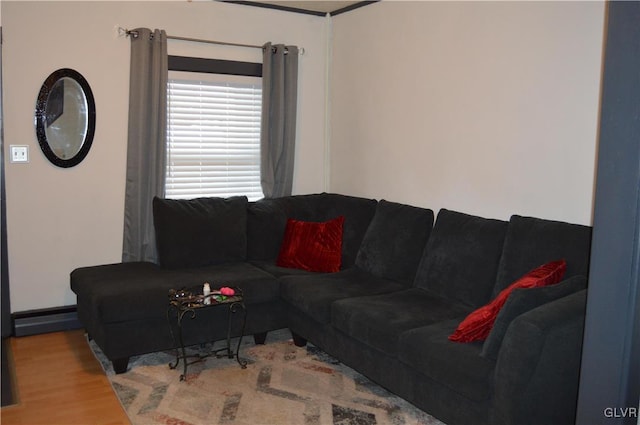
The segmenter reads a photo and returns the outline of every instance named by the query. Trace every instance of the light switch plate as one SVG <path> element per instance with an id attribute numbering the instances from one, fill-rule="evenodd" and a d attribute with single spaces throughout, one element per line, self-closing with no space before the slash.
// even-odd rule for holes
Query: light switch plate
<path id="1" fill-rule="evenodd" d="M 10 145 L 10 163 L 29 163 L 29 147 L 26 145 Z"/>

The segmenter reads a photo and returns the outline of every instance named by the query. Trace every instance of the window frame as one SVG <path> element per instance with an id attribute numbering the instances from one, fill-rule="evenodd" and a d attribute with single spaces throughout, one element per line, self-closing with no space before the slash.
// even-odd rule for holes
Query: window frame
<path id="1" fill-rule="evenodd" d="M 258 77 L 262 77 L 262 63 L 247 62 L 217 59 L 180 56 L 169 55 L 168 58 L 168 67 L 169 71 L 176 71 L 219 74 Z"/>
<path id="2" fill-rule="evenodd" d="M 262 78 L 262 63 L 247 62 L 219 59 L 203 58 L 171 55 L 168 58 L 168 71 L 190 73 L 228 75 L 233 76 Z M 168 163 L 165 168 L 165 178 L 166 178 L 169 167 Z"/>

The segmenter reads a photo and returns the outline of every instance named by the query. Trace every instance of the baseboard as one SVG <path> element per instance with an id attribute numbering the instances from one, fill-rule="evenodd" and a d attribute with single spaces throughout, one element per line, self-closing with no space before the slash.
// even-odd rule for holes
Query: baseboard
<path id="1" fill-rule="evenodd" d="M 13 334 L 16 336 L 26 336 L 52 332 L 64 331 L 83 328 L 78 319 L 76 306 L 68 306 L 64 307 L 51 308 L 12 313 L 13 327 Z"/>

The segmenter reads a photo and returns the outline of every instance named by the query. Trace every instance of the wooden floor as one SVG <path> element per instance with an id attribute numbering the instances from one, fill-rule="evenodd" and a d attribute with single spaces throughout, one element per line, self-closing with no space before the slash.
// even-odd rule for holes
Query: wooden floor
<path id="1" fill-rule="evenodd" d="M 115 395 L 105 374 L 89 348 L 82 331 L 69 331 L 25 337 L 11 338 L 12 353 L 17 385 L 17 404 L 0 409 L 1 425 L 22 424 L 35 425 L 39 424 L 54 425 L 111 425 L 130 424 L 125 412 Z"/>

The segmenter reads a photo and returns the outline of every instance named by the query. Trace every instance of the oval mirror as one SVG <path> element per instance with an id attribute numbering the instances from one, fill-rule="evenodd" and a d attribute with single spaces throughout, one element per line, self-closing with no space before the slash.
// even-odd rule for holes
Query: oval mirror
<path id="1" fill-rule="evenodd" d="M 36 104 L 35 117 L 36 132 L 39 144 L 44 154 L 54 165 L 65 168 L 74 166 L 80 163 L 87 155 L 92 143 L 95 129 L 95 102 L 89 85 L 82 75 L 75 70 L 64 68 L 53 72 L 45 81 L 40 90 Z"/>

